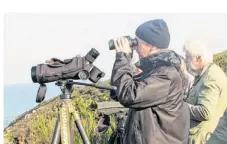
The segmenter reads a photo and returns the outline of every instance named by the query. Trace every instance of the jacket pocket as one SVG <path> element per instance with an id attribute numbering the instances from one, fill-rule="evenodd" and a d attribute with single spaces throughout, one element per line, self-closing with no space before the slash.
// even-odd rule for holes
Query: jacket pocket
<path id="1" fill-rule="evenodd" d="M 197 125 L 193 125 L 193 128 L 190 128 L 189 134 L 192 135 L 197 135 L 195 134 L 199 133 L 200 129 L 201 130 L 203 124 L 201 121 L 201 123 Z M 192 124 L 192 121 L 191 122 Z"/>
<path id="2" fill-rule="evenodd" d="M 193 131 L 190 130 L 190 135 L 189 139 L 190 137 L 190 142 L 193 142 L 191 143 L 189 144 L 206 144 L 210 137 L 211 136 L 211 132 L 209 132 L 205 129 L 203 127 L 202 129 L 200 125 L 199 127 L 193 128 Z"/>

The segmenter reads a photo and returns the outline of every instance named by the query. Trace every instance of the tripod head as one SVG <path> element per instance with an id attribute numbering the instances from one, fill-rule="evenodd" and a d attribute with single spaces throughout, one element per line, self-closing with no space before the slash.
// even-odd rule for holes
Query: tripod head
<path id="1" fill-rule="evenodd" d="M 73 91 L 73 85 L 81 85 L 94 87 L 99 89 L 103 89 L 110 90 L 112 94 L 113 93 L 116 93 L 117 88 L 114 86 L 110 86 L 98 84 L 92 84 L 81 82 L 76 82 L 70 79 L 65 79 L 67 80 L 59 80 L 54 84 L 57 86 L 59 86 L 62 92 L 61 96 L 60 94 L 60 99 L 70 99 L 72 98 L 71 95 Z M 45 84 L 41 84 L 39 88 L 37 93 L 36 102 L 38 103 L 42 102 L 45 98 L 46 89 L 46 85 Z"/>

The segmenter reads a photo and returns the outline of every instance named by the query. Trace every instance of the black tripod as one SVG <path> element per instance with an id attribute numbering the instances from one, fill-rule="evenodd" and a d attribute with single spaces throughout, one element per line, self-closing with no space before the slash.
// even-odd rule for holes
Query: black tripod
<path id="1" fill-rule="evenodd" d="M 126 113 L 117 113 L 116 118 L 117 123 L 117 127 L 116 129 L 112 134 L 108 142 L 110 144 L 123 144 L 123 140 L 125 128 L 125 123 L 127 116 L 126 118 Z"/>
<path id="2" fill-rule="evenodd" d="M 72 119 L 74 119 L 74 122 L 79 132 L 84 144 L 90 144 L 89 140 L 81 123 L 79 113 L 72 104 L 72 98 L 71 94 L 73 90 L 73 85 L 75 84 L 79 85 L 83 85 L 95 87 L 97 88 L 110 90 L 115 91 L 116 89 L 116 87 L 110 86 L 105 86 L 94 84 L 90 84 L 78 82 L 74 82 L 71 80 L 63 80 L 61 81 L 56 82 L 57 87 L 59 85 L 62 92 L 62 95 L 60 95 L 60 100 L 61 104 L 59 109 L 58 111 L 58 115 L 55 126 L 53 134 L 51 140 L 51 144 L 73 144 L 72 134 L 72 130 L 70 126 Z"/>

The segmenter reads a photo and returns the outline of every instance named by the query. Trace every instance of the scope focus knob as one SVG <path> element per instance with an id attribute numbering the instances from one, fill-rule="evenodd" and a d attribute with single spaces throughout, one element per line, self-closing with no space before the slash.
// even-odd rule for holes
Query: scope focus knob
<path id="1" fill-rule="evenodd" d="M 89 72 L 85 70 L 83 70 L 79 72 L 78 77 L 82 80 L 87 80 L 89 77 Z"/>

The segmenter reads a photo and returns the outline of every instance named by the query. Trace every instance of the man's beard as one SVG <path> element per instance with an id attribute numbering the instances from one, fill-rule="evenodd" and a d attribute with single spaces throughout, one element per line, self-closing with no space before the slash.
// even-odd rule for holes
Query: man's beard
<path id="1" fill-rule="evenodd" d="M 198 70 L 194 68 L 192 68 L 192 64 L 188 63 L 186 63 L 188 73 L 195 77 L 199 76 L 200 74 L 199 70 Z"/>

